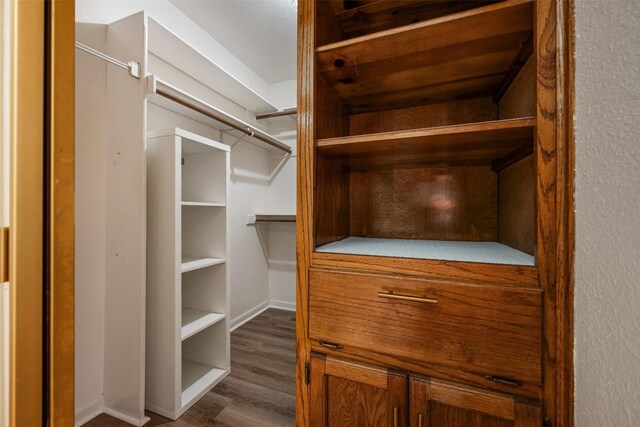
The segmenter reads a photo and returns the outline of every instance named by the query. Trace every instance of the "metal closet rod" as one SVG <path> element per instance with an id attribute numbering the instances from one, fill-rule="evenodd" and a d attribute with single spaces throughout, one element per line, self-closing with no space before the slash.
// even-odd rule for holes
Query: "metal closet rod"
<path id="1" fill-rule="evenodd" d="M 153 75 L 146 77 L 151 80 L 151 91 L 168 99 L 233 128 L 283 151 L 289 154 L 293 153 L 291 148 L 286 144 L 266 133 L 224 112 L 164 82 Z"/>
<path id="2" fill-rule="evenodd" d="M 297 108 L 295 107 L 291 107 L 293 108 L 289 108 L 272 112 L 258 115 L 255 116 L 256 120 L 258 120 L 272 118 L 297 114 Z"/>
<path id="3" fill-rule="evenodd" d="M 139 68 L 139 64 L 133 61 L 128 63 L 128 64 L 121 61 L 77 41 L 75 41 L 75 47 L 80 50 L 99 58 L 119 67 L 128 70 L 132 76 L 136 78 L 140 78 Z"/>

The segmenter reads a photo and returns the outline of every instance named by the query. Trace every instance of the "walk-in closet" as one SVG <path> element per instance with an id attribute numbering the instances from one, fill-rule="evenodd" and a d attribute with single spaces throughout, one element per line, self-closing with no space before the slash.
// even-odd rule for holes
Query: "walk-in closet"
<path id="1" fill-rule="evenodd" d="M 76 1 L 76 360 L 75 399 L 76 425 L 158 425 L 178 419 L 190 426 L 214 421 L 228 425 L 294 425 L 295 297 L 296 2 L 224 2 L 154 1 L 108 2 Z M 278 31 L 262 17 L 266 13 L 277 22 Z"/>

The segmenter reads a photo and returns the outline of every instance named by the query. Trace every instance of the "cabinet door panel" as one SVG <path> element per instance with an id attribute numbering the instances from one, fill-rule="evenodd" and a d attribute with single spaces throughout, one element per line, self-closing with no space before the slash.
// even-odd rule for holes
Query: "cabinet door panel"
<path id="1" fill-rule="evenodd" d="M 541 409 L 539 405 L 519 402 L 511 396 L 454 384 L 437 380 L 411 376 L 410 381 L 410 427 L 539 427 L 541 423 Z"/>
<path id="2" fill-rule="evenodd" d="M 311 426 L 316 427 L 397 427 L 406 425 L 407 403 L 407 375 L 391 372 L 383 368 L 374 367 L 339 359 L 313 354 L 311 362 Z"/>

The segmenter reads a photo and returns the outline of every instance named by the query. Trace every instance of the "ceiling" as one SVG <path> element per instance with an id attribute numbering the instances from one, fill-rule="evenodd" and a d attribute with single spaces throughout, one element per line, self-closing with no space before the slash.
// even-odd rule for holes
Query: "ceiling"
<path id="1" fill-rule="evenodd" d="M 169 0 L 178 8 L 269 84 L 271 84 L 296 78 L 296 50 L 297 0 Z"/>

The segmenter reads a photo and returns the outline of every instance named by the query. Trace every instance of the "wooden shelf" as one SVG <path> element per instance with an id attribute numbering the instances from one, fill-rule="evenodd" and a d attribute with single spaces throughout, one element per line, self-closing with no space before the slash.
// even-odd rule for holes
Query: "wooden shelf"
<path id="1" fill-rule="evenodd" d="M 220 369 L 184 359 L 182 361 L 182 383 L 181 406 L 187 408 L 196 401 L 223 379 L 229 372 L 229 370 Z"/>
<path id="2" fill-rule="evenodd" d="M 333 88 L 345 107 L 352 112 L 366 111 L 445 101 L 455 99 L 494 95 L 498 92 L 510 69 L 523 60 L 520 50 L 525 50 L 532 36 L 534 0 L 509 0 L 466 11 L 319 47 L 316 50 L 318 68 L 327 83 Z"/>
<path id="3" fill-rule="evenodd" d="M 203 268 L 220 264 L 224 263 L 226 261 L 224 259 L 216 258 L 206 258 L 186 257 L 182 256 L 181 271 L 183 273 Z"/>
<path id="4" fill-rule="evenodd" d="M 503 164 L 510 158 L 532 151 L 535 122 L 534 118 L 524 118 L 459 125 L 361 135 L 316 140 L 316 145 L 319 153 L 327 157 L 346 157 L 354 168 L 382 166 L 402 163 L 421 164 L 429 163 L 466 164 Z"/>
<path id="5" fill-rule="evenodd" d="M 286 215 L 288 214 L 255 214 L 255 222 L 296 222 L 296 215 L 294 214 Z"/>
<path id="6" fill-rule="evenodd" d="M 381 31 L 414 23 L 483 6 L 487 4 L 495 3 L 500 0 L 433 0 L 429 1 L 419 0 L 360 0 L 357 7 L 346 8 L 343 0 L 332 0 L 331 2 L 342 31 L 347 37 L 356 37 L 376 31 Z"/>
<path id="7" fill-rule="evenodd" d="M 207 202 L 184 201 L 183 201 L 181 202 L 182 206 L 188 206 L 209 207 L 225 207 L 226 205 L 225 203 Z"/>
<path id="8" fill-rule="evenodd" d="M 219 313 L 214 313 L 182 307 L 182 317 L 181 338 L 184 340 L 212 325 L 224 319 L 226 315 Z"/>

